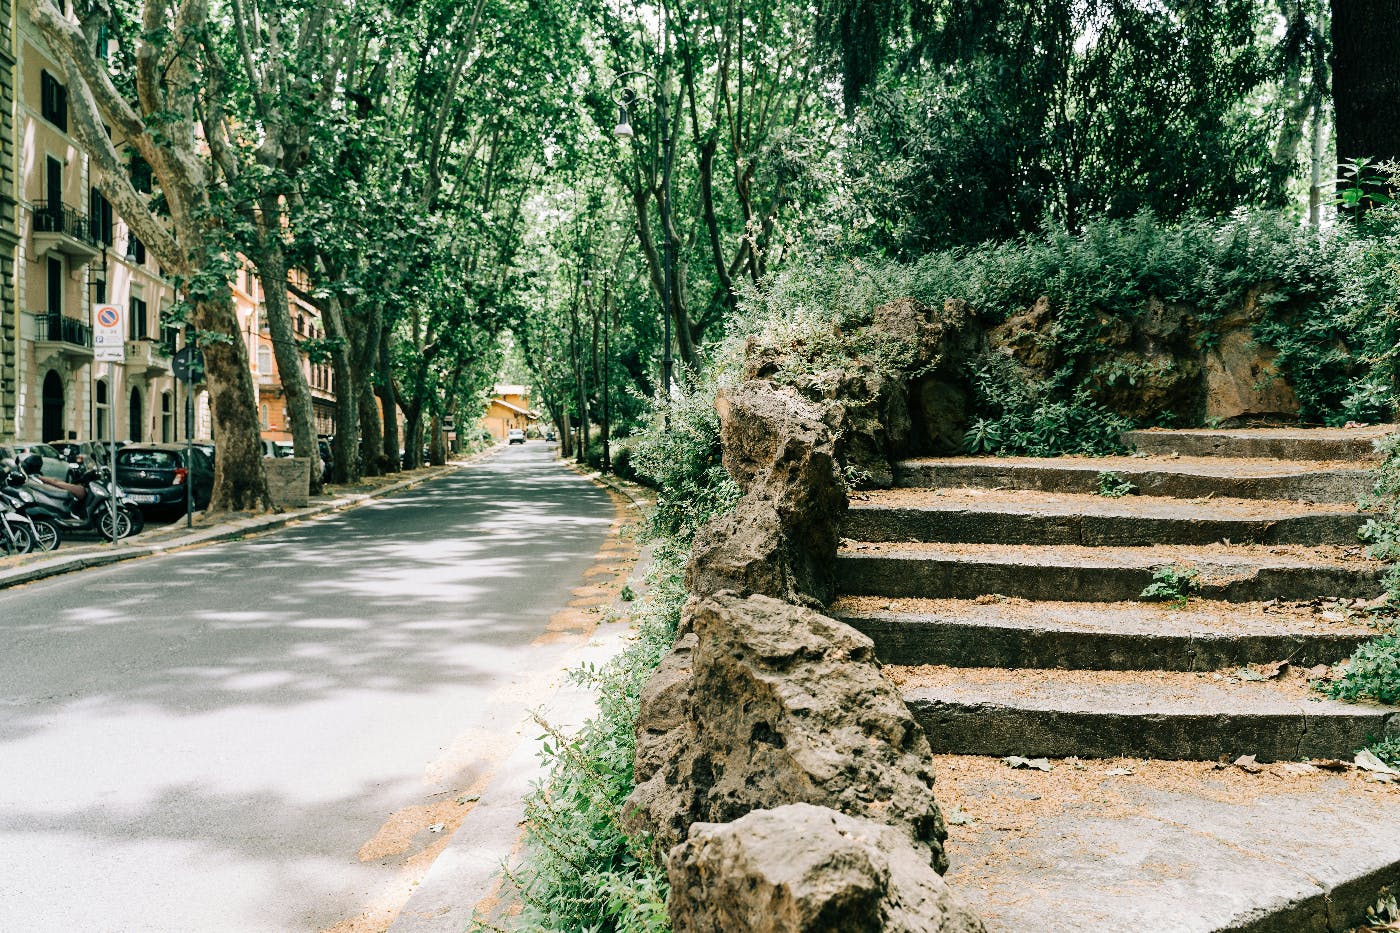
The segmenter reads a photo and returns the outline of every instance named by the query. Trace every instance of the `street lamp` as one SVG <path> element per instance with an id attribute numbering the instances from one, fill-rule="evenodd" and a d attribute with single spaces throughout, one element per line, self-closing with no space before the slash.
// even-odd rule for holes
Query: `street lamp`
<path id="1" fill-rule="evenodd" d="M 618 122 L 614 129 L 614 136 L 620 139 L 634 139 L 635 134 L 629 118 L 629 109 L 637 100 L 637 92 L 621 83 L 629 78 L 639 77 L 651 82 L 657 88 L 656 107 L 656 118 L 660 128 L 660 140 L 663 157 L 662 189 L 658 207 L 662 230 L 663 276 L 663 395 L 669 404 L 673 379 L 672 337 L 673 283 L 671 184 L 673 145 L 670 136 L 667 93 L 664 81 L 645 71 L 628 71 L 617 75 L 612 85 L 619 88 L 612 98 L 618 107 Z"/>

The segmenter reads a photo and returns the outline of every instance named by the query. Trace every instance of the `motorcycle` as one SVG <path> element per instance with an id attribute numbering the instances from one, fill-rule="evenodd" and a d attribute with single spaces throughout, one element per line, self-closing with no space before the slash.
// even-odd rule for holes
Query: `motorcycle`
<path id="1" fill-rule="evenodd" d="M 38 545 L 39 535 L 32 520 L 23 510 L 17 507 L 7 499 L 0 500 L 0 549 L 6 556 L 29 553 Z"/>
<path id="2" fill-rule="evenodd" d="M 137 533 L 144 525 L 139 508 L 112 479 L 110 472 L 105 466 L 85 470 L 78 482 L 87 492 L 81 499 L 65 491 L 45 484 L 32 476 L 25 478 L 21 485 L 11 487 L 27 505 L 27 513 L 32 519 L 49 521 L 63 533 L 94 532 L 110 541 Z M 118 505 L 114 512 L 110 503 L 114 496 Z"/>

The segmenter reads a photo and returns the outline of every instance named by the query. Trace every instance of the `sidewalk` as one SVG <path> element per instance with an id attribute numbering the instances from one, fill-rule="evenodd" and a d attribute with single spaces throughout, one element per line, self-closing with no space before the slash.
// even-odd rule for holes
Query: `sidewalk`
<path id="1" fill-rule="evenodd" d="M 541 729 L 529 715 L 514 727 L 515 747 L 390 926 L 387 933 L 460 933 L 468 928 L 477 910 L 497 921 L 513 915 L 509 886 L 504 883 L 502 868 L 518 865 L 522 854 L 524 799 L 549 772 L 541 757 Z M 609 601 L 612 618 L 599 624 L 589 637 L 547 675 L 556 689 L 537 710 L 539 717 L 563 733 L 574 735 L 595 712 L 597 700 L 590 689 L 570 681 L 567 673 L 584 665 L 601 666 L 625 649 L 635 625 L 625 609 L 632 604 L 615 597 Z M 640 519 L 653 504 L 650 491 L 612 477 L 589 472 L 565 460 L 566 465 L 614 493 L 622 520 Z M 625 584 L 641 596 L 650 567 L 650 548 L 642 548 Z"/>
<path id="2" fill-rule="evenodd" d="M 138 535 L 123 539 L 115 545 L 95 538 L 65 539 L 56 550 L 0 559 L 0 590 L 66 573 L 164 553 L 178 549 L 238 539 L 282 528 L 290 524 L 363 504 L 456 472 L 469 463 L 491 456 L 500 449 L 499 445 L 444 465 L 380 477 L 371 477 L 352 487 L 330 487 L 331 491 L 313 498 L 309 506 L 266 515 L 230 513 L 217 522 L 201 523 L 202 514 L 196 514 L 194 528 L 187 528 L 183 518 L 166 526 L 149 526 Z"/>

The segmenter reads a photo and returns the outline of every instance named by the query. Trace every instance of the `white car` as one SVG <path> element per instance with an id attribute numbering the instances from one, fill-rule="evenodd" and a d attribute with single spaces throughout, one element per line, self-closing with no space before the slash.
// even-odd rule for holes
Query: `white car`
<path id="1" fill-rule="evenodd" d="M 526 440 L 525 432 L 521 429 L 509 429 L 507 436 L 507 440 L 508 444 L 515 444 L 517 443 L 524 444 Z"/>

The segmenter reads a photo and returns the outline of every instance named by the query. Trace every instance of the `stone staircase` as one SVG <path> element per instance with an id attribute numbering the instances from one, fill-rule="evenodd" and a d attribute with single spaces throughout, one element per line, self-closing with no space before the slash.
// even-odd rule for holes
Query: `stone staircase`
<path id="1" fill-rule="evenodd" d="M 1349 758 L 1374 737 L 1400 733 L 1400 708 L 1332 701 L 1309 689 L 1307 668 L 1341 660 L 1374 632 L 1362 604 L 1380 594 L 1383 568 L 1365 557 L 1356 535 L 1364 520 L 1355 503 L 1370 487 L 1372 441 L 1391 429 L 1132 431 L 1136 457 L 1041 459 L 957 458 L 908 460 L 896 466 L 896 488 L 853 497 L 837 567 L 840 593 L 832 613 L 868 634 L 937 752 L 946 754 L 962 798 L 943 804 L 987 811 L 987 800 L 1034 800 L 1057 814 L 1013 833 L 1028 855 L 1039 836 L 1056 857 L 1008 858 L 1008 840 L 984 827 L 951 831 L 955 860 L 960 835 L 992 929 L 1336 930 L 1387 879 L 1400 882 L 1400 785 L 1381 785 L 1357 773 L 1324 774 L 1307 765 L 1278 766 L 1267 763 Z M 1131 807 L 1162 839 L 1150 846 L 1220 847 L 1220 860 L 1179 858 L 1158 879 L 1177 899 L 1144 900 L 1138 887 L 1154 873 L 1104 855 L 1125 840 L 1068 830 L 1101 816 L 1101 794 Z M 1389 837 L 1356 863 L 1278 828 L 1269 843 L 1244 827 L 1277 823 L 1258 803 L 1263 789 L 1294 827 L 1308 826 L 1320 807 L 1337 819 L 1389 826 Z M 1182 607 L 1138 598 L 1165 566 L 1196 573 L 1197 595 Z M 1262 865 L 1308 860 L 1304 849 L 1324 862 L 1254 889 Z M 1050 772 L 1012 773 L 1003 757 L 1050 758 Z M 1119 499 L 1094 494 L 1104 472 L 1136 488 Z M 1048 891 L 1020 912 L 1005 905 L 1030 883 Z M 1064 915 L 1046 904 L 1060 888 Z M 1028 878 L 1026 864 L 1051 866 Z M 1085 915 L 1085 897 L 1104 908 Z"/>

